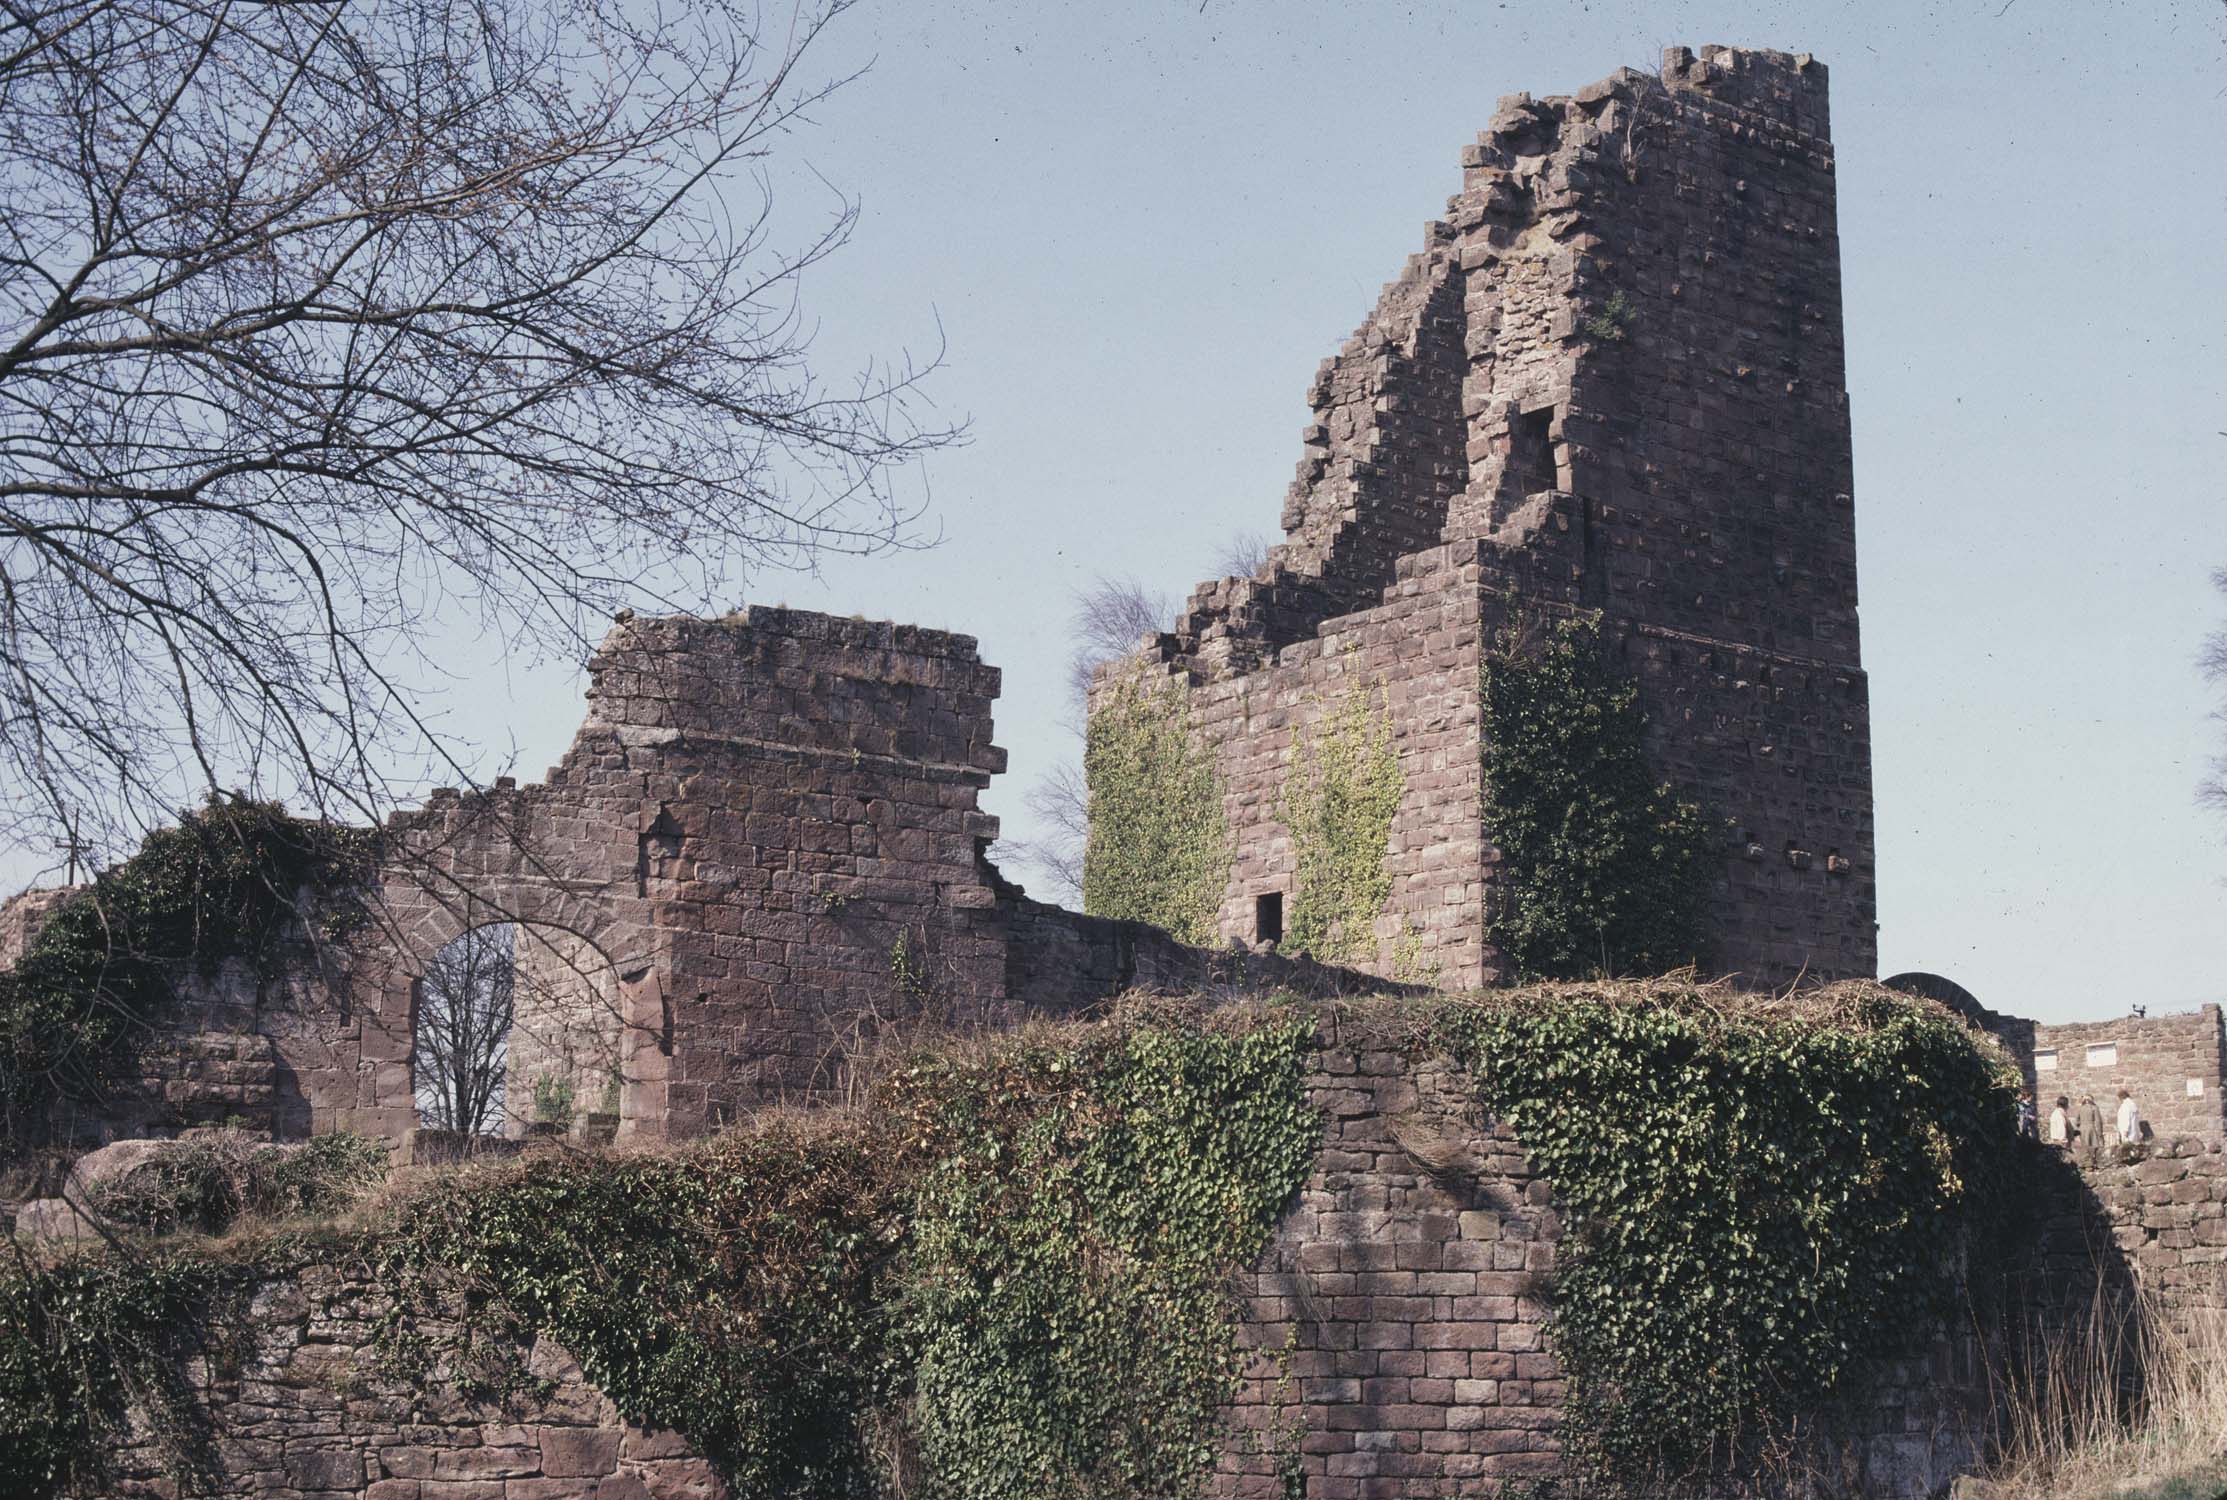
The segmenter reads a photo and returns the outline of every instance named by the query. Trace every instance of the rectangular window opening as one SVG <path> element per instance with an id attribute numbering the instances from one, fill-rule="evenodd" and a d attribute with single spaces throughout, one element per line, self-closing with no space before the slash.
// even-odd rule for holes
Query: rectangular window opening
<path id="1" fill-rule="evenodd" d="M 1551 433 L 1555 410 L 1551 407 L 1520 413 L 1512 419 L 1510 468 L 1518 477 L 1520 492 L 1526 495 L 1558 489 L 1558 476 L 1554 443 Z"/>
<path id="2" fill-rule="evenodd" d="M 1273 892 L 1256 896 L 1255 904 L 1255 940 L 1260 943 L 1277 944 L 1284 938 L 1282 894 Z"/>

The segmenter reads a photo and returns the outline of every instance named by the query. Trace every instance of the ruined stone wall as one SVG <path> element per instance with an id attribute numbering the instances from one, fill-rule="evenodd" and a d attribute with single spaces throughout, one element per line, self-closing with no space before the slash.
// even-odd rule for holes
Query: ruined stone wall
<path id="1" fill-rule="evenodd" d="M 1213 1492 L 1246 1500 L 1286 1500 L 1282 1477 L 1295 1457 L 1307 1500 L 1404 1500 L 1484 1494 L 1497 1482 L 1551 1478 L 1563 1471 L 1558 1429 L 1565 1375 L 1545 1340 L 1551 1279 L 1564 1229 L 1549 1183 L 1532 1170 L 1516 1140 L 1476 1110 L 1466 1085 L 1443 1059 L 1424 1061 L 1328 1039 L 1309 1091 L 1326 1120 L 1326 1141 L 1316 1169 L 1255 1269 L 1241 1280 L 1249 1354 Z M 1862 1396 L 1839 1410 L 1811 1414 L 1808 1441 L 1763 1492 L 1920 1499 L 1937 1493 L 1975 1458 L 1989 1387 L 1974 1340 L 1943 1328 L 1924 1353 L 1868 1371 Z"/>
<path id="2" fill-rule="evenodd" d="M 342 1128 L 404 1142 L 415 1132 L 413 1037 L 426 969 L 445 944 L 492 923 L 518 928 L 507 1125 L 514 1133 L 532 1120 L 537 1078 L 570 1080 L 575 1114 L 600 1111 L 615 1069 L 621 1136 L 690 1136 L 770 1103 L 841 1092 L 851 1057 L 900 1024 L 1000 1025 L 1027 1013 L 1067 1014 L 1132 988 L 1290 985 L 1315 994 L 1351 989 L 1358 978 L 1270 957 L 1231 965 L 1136 925 L 1104 922 L 1028 900 L 986 857 L 998 827 L 978 798 L 1005 758 L 990 737 L 999 677 L 965 636 L 796 611 L 757 609 L 724 620 L 624 619 L 590 661 L 590 713 L 566 756 L 536 785 L 503 778 L 481 792 L 440 791 L 388 823 L 370 922 L 339 944 L 306 933 L 276 979 L 183 976 L 145 1087 L 124 1089 L 76 1133 L 89 1143 L 241 1114 L 290 1138 Z M 265 1060 L 256 1079 L 214 1078 L 203 1037 L 220 1033 Z M 41 892 L 0 912 L 0 938 L 22 943 L 52 899 Z"/>
<path id="3" fill-rule="evenodd" d="M 2044 1117 L 2056 1096 L 2070 1096 L 2076 1108 L 2083 1095 L 2094 1096 L 2108 1129 L 2114 1130 L 2119 1089 L 2129 1090 L 2153 1139 L 2195 1137 L 2217 1142 L 2227 1135 L 2227 1111 L 2223 1111 L 2223 1063 L 2221 1009 L 2216 1004 L 2185 1014 L 2054 1025 L 2034 1025 L 2031 1062 L 2038 1106 Z"/>
<path id="4" fill-rule="evenodd" d="M 274 1500 L 709 1500 L 727 1493 L 711 1465 L 671 1434 L 645 1431 L 625 1423 L 561 1347 L 546 1339 L 504 1350 L 537 1382 L 506 1401 L 467 1401 L 453 1392 L 445 1367 L 418 1387 L 380 1377 L 372 1348 L 383 1301 L 367 1283 L 334 1267 L 313 1264 L 263 1283 L 245 1310 L 244 1327 L 216 1327 L 216 1335 L 247 1333 L 251 1343 L 236 1360 L 195 1361 L 190 1374 L 210 1426 L 203 1438 L 220 1480 L 212 1493 L 262 1496 Z M 142 1424 L 108 1455 L 110 1479 L 79 1493 L 78 1500 L 150 1500 L 181 1494 L 166 1453 Z"/>
<path id="5" fill-rule="evenodd" d="M 1552 1192 L 1508 1133 L 1480 1115 L 1452 1065 L 1350 1040 L 1334 1029 L 1326 1032 L 1307 1089 L 1326 1126 L 1318 1164 L 1255 1267 L 1238 1281 L 1246 1365 L 1230 1406 L 1210 1494 L 1235 1500 L 1290 1500 L 1284 1475 L 1297 1473 L 1305 1500 L 1414 1500 L 1490 1493 L 1489 1484 L 1558 1475 L 1564 1374 L 1546 1341 L 1547 1294 L 1564 1228 Z M 549 1339 L 509 1348 L 549 1389 L 499 1406 L 460 1399 L 441 1375 L 406 1389 L 382 1378 L 369 1356 L 383 1302 L 361 1275 L 311 1260 L 262 1284 L 245 1310 L 252 1346 L 235 1365 L 193 1363 L 187 1374 L 206 1399 L 222 1492 L 396 1500 L 712 1500 L 725 1492 L 714 1472 L 676 1437 L 631 1428 Z M 1943 1340 L 1932 1356 L 1874 1371 L 1862 1403 L 1816 1417 L 1816 1440 L 1800 1459 L 1821 1494 L 1919 1500 L 1971 1461 L 1974 1415 L 1987 1387 L 1970 1353 Z M 167 1495 L 161 1451 L 141 1430 L 114 1454 L 116 1478 L 80 1500 Z M 2139 1192 L 2188 1215 L 2188 1191 L 2159 1163 L 2132 1170 Z M 2201 1209 L 2216 1228 L 2227 1203 Z"/>
<path id="6" fill-rule="evenodd" d="M 54 909 L 77 888 L 65 886 L 61 887 L 27 889 L 0 904 L 0 967 L 10 967 L 21 959 Z"/>
<path id="7" fill-rule="evenodd" d="M 2200 1308 L 2227 1310 L 2227 1149 L 2215 1135 L 2157 1139 L 2131 1163 L 2110 1151 L 2095 1159 L 2077 1152 L 2067 1160 L 2078 1176 L 2059 1177 L 2065 1187 L 2045 1202 L 2036 1242 L 2049 1288 L 2075 1298 L 2091 1292 L 2099 1278 L 2107 1287 L 2131 1280 L 2154 1289 L 2167 1309 L 2179 1315 Z"/>
<path id="8" fill-rule="evenodd" d="M 1218 919 L 1222 934 L 1250 943 L 1261 936 L 1255 922 L 1260 898 L 1273 895 L 1291 910 L 1296 853 L 1278 801 L 1302 743 L 1356 698 L 1387 723 L 1406 789 L 1383 856 L 1393 886 L 1370 943 L 1352 962 L 1373 972 L 1456 987 L 1477 985 L 1486 977 L 1482 945 L 1483 845 L 1478 822 L 1481 771 L 1474 750 L 1477 732 L 1480 625 L 1473 564 L 1468 587 L 1447 572 L 1398 583 L 1378 608 L 1342 617 L 1319 637 L 1285 648 L 1271 666 L 1197 687 L 1188 695 L 1193 728 L 1214 751 L 1234 859 Z"/>
<path id="9" fill-rule="evenodd" d="M 1238 865 L 1223 916 L 1224 935 L 1250 938 L 1248 896 L 1278 873 L 1273 809 L 1289 728 L 1276 711 L 1311 689 L 1306 665 L 1346 641 L 1429 657 L 1434 631 L 1489 632 L 1510 589 L 1534 612 L 1599 608 L 1625 666 L 1640 681 L 1654 759 L 1725 827 L 1725 861 L 1713 891 L 1719 968 L 1758 985 L 1873 973 L 1876 947 L 1867 693 L 1858 655 L 1851 463 L 1824 68 L 1804 56 L 1716 48 L 1668 53 L 1660 80 L 1627 70 L 1564 99 L 1506 98 L 1464 163 L 1464 188 L 1361 328 L 1311 385 L 1304 453 L 1283 513 L 1287 536 L 1254 577 L 1204 584 L 1172 630 L 1121 669 L 1193 684 L 1193 720 L 1232 770 Z M 1466 851 L 1437 877 L 1406 871 L 1383 917 L 1388 930 L 1427 908 L 1476 927 L 1486 906 Z M 1402 816 L 1439 827 L 1486 820 L 1469 784 L 1432 790 Z M 1444 933 L 1430 939 L 1456 983 L 1491 976 L 1496 958 Z M 1422 696 L 1432 706 L 1474 696 L 1443 663 Z M 1435 613 L 1416 595 L 1435 586 L 1445 594 Z"/>

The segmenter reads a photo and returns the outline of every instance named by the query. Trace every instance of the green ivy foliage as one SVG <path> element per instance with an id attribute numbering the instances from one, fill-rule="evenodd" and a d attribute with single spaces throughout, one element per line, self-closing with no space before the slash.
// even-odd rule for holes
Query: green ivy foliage
<path id="1" fill-rule="evenodd" d="M 896 1075 L 890 1104 L 926 1164 L 913 1191 L 913 1225 L 900 1298 L 901 1337 L 914 1369 L 913 1420 L 934 1495 L 979 1499 L 1192 1495 L 1213 1467 L 1218 1410 L 1234 1389 L 1240 1361 L 1228 1278 L 1259 1255 L 1281 1210 L 1309 1173 L 1322 1129 L 1303 1092 L 1313 1024 L 1284 1020 L 1232 1035 L 1148 1028 L 1107 1034 L 1079 1052 L 1021 1045 L 982 1069 L 928 1059 Z"/>
<path id="2" fill-rule="evenodd" d="M 138 1167 L 94 1186 L 90 1206 L 101 1219 L 161 1234 L 187 1230 L 219 1235 L 246 1214 L 271 1219 L 331 1215 L 347 1208 L 386 1179 L 390 1149 L 386 1143 L 349 1132 L 332 1132 L 290 1148 L 263 1144 L 241 1133 L 230 1132 L 167 1143 Z"/>
<path id="3" fill-rule="evenodd" d="M 1394 744 L 1388 708 L 1371 704 L 1368 690 L 1355 690 L 1313 730 L 1299 735 L 1279 801 L 1279 814 L 1294 842 L 1295 876 L 1284 947 L 1333 965 L 1368 961 L 1376 956 L 1375 922 L 1390 895 L 1393 881 L 1386 861 L 1392 825 L 1406 787 Z"/>
<path id="4" fill-rule="evenodd" d="M 1124 683 L 1090 716 L 1083 764 L 1089 793 L 1089 818 L 1082 879 L 1084 910 L 1094 915 L 1148 922 L 1195 946 L 1212 946 L 1216 940 L 1219 909 L 1233 859 L 1212 752 L 1196 743 L 1189 730 L 1182 689 L 1171 683 L 1154 688 Z"/>
<path id="5" fill-rule="evenodd" d="M 1699 806 L 1652 776 L 1643 745 L 1644 718 L 1636 684 L 1616 673 L 1607 657 L 1598 613 L 1555 620 L 1538 650 L 1525 646 L 1520 625 L 1503 632 L 1483 668 L 1481 730 L 1487 825 L 1501 859 L 1485 936 L 1507 957 L 1520 980 L 1660 973 L 1701 962 L 1706 952 L 1706 901 L 1711 861 L 1719 851 Z"/>
<path id="6" fill-rule="evenodd" d="M 1865 1361 L 1903 1353 L 1911 1332 L 1949 1309 L 1966 1235 L 1993 1219 L 2014 1148 L 2015 1077 L 1940 1009 L 1868 985 L 1831 1000 L 1734 1010 L 1724 996 L 1684 989 L 1552 991 L 1447 1009 L 1436 1036 L 1473 1079 L 1481 1104 L 1511 1127 L 1569 1216 L 1552 1290 L 1551 1340 L 1571 1379 L 1563 1436 L 1575 1458 L 1626 1485 L 1693 1479 L 1736 1467 L 1744 1442 L 1764 1443 L 1851 1386 Z"/>
<path id="7" fill-rule="evenodd" d="M 197 1473 L 199 1413 L 179 1374 L 179 1359 L 198 1348 L 194 1335 L 231 1279 L 225 1269 L 205 1259 L 183 1255 L 160 1255 L 145 1259 L 87 1258 L 41 1268 L 20 1256 L 0 1258 L 0 1492 L 30 1500 L 56 1494 L 66 1482 L 97 1477 L 109 1434 L 124 1420 L 127 1405 L 134 1405 L 177 1455 L 188 1474 Z"/>
<path id="8" fill-rule="evenodd" d="M 674 1155 L 549 1156 L 494 1179 L 459 1176 L 408 1202 L 378 1253 L 381 1275 L 396 1300 L 383 1345 L 405 1371 L 411 1358 L 443 1351 L 417 1338 L 423 1317 L 449 1318 L 462 1298 L 466 1326 L 547 1332 L 572 1353 L 589 1379 L 637 1423 L 680 1431 L 727 1471 L 738 1495 L 852 1497 L 873 1493 L 857 1424 L 890 1379 L 871 1279 L 900 1234 L 887 1176 L 857 1139 L 780 1132 L 730 1134 Z M 494 1368 L 477 1377 L 498 1389 L 507 1372 Z"/>
<path id="9" fill-rule="evenodd" d="M 292 818 L 276 803 L 217 799 L 147 837 L 137 855 L 101 874 L 53 911 L 19 964 L 0 974 L 0 1150 L 37 1140 L 61 1099 L 98 1100 L 122 1078 L 149 1030 L 173 1004 L 173 985 L 182 975 L 212 976 L 226 961 L 245 960 L 260 977 L 272 977 L 282 964 L 285 940 L 300 929 L 306 895 L 327 935 L 340 935 L 362 917 L 342 896 L 368 879 L 374 867 L 375 832 Z"/>
<path id="10" fill-rule="evenodd" d="M 398 1310 L 384 1343 L 405 1373 L 441 1349 L 418 1332 L 464 1307 L 466 1327 L 550 1333 L 631 1421 L 678 1430 L 721 1466 L 738 1496 L 854 1497 L 880 1493 L 893 1461 L 921 1469 L 909 1492 L 961 1500 L 1192 1494 L 1211 1466 L 1218 1410 L 1233 1388 L 1239 1359 L 1228 1278 L 1258 1255 L 1281 1208 L 1309 1171 L 1321 1131 L 1303 1092 L 1312 1024 L 1283 1020 L 1227 1032 L 1186 1025 L 1108 1026 L 1061 1044 L 1008 1040 L 971 1059 L 927 1054 L 895 1068 L 856 1128 L 731 1134 L 674 1155 L 544 1159 L 495 1178 L 460 1178 L 409 1202 L 379 1258 Z M 504 1373 L 490 1368 L 473 1379 L 500 1388 Z"/>

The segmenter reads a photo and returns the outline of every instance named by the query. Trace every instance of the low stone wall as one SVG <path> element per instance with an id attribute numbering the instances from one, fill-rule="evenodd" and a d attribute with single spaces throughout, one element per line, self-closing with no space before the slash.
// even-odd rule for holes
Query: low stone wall
<path id="1" fill-rule="evenodd" d="M 464 1401 L 440 1381 L 409 1391 L 378 1379 L 370 1363 L 374 1329 L 383 1305 L 364 1283 L 333 1267 L 311 1264 L 261 1287 L 245 1309 L 254 1344 L 230 1367 L 220 1354 L 195 1363 L 208 1420 L 202 1451 L 215 1465 L 213 1493 L 281 1500 L 642 1500 L 718 1500 L 727 1492 L 710 1465 L 672 1435 L 626 1425 L 563 1349 L 546 1339 L 511 1350 L 548 1394 L 529 1393 L 502 1404 Z M 130 1439 L 108 1455 L 111 1478 L 78 1499 L 173 1500 L 183 1492 L 145 1422 L 135 1422 Z"/>
<path id="2" fill-rule="evenodd" d="M 1564 1227 L 1549 1184 L 1533 1172 L 1515 1140 L 1480 1114 L 1449 1064 L 1350 1039 L 1330 1024 L 1309 1091 L 1326 1124 L 1318 1165 L 1255 1268 L 1240 1281 L 1248 1356 L 1210 1493 L 1231 1500 L 1288 1500 L 1295 1479 L 1307 1500 L 1404 1500 L 1493 1493 L 1500 1484 L 1558 1474 L 1564 1375 L 1545 1338 L 1549 1285 Z M 378 1380 L 368 1354 L 381 1305 L 372 1286 L 328 1264 L 311 1264 L 260 1289 L 244 1313 L 254 1347 L 234 1369 L 197 1364 L 223 1494 L 380 1500 L 716 1500 L 725 1487 L 676 1437 L 632 1429 L 547 1339 L 513 1350 L 552 1393 L 503 1407 L 462 1402 L 438 1380 L 404 1391 Z M 1972 1349 L 1941 1339 L 1922 1356 L 1873 1374 L 1862 1402 L 1820 1417 L 1782 1492 L 1916 1499 L 1936 1492 L 1971 1461 L 1985 1383 Z M 2227 1158 L 2214 1154 L 2145 1162 L 2101 1186 L 2128 1213 L 2127 1226 L 2193 1266 L 2180 1243 L 2215 1244 L 2227 1210 L 2215 1193 Z M 175 1497 L 158 1448 L 142 1434 L 115 1454 L 115 1482 L 77 1497 Z"/>

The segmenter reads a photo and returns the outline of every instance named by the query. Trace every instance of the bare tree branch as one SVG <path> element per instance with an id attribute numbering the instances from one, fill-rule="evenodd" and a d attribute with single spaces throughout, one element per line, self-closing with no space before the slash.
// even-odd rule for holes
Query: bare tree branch
<path id="1" fill-rule="evenodd" d="M 900 360 L 831 386 L 812 370 L 798 280 L 846 242 L 857 206 L 841 201 L 799 246 L 775 246 L 769 162 L 842 79 L 808 79 L 805 55 L 850 0 L 811 0 L 773 16 L 713 0 L 646 8 L 617 0 L 312 0 L 304 5 L 174 0 L 0 0 L 0 812 L 17 838 L 59 837 L 71 858 L 119 853 L 142 829 L 210 789 L 240 787 L 327 815 L 372 818 L 432 768 L 462 769 L 416 705 L 447 668 L 436 642 L 459 620 L 477 620 L 490 651 L 580 652 L 591 624 L 621 602 L 684 610 L 723 607 L 749 571 L 910 544 L 917 511 L 894 487 L 898 472 L 958 433 L 923 416 L 922 367 Z"/>

